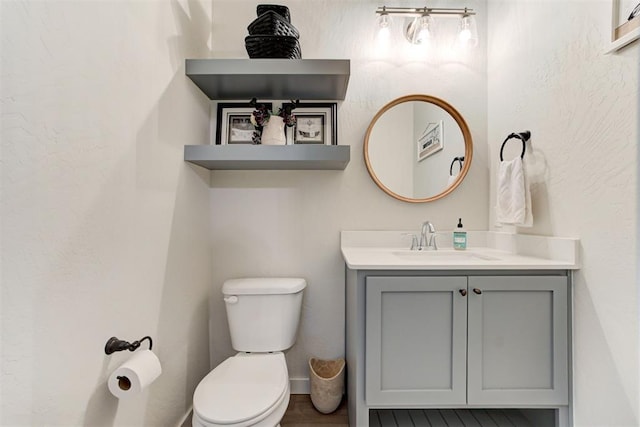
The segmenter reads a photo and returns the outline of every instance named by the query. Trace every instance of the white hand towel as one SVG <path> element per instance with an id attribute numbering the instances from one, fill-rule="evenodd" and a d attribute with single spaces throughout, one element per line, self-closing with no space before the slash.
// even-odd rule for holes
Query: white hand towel
<path id="1" fill-rule="evenodd" d="M 529 227 L 533 226 L 533 219 L 531 205 L 531 198 L 529 184 L 524 165 L 520 157 L 516 157 L 515 159 L 501 162 L 499 168 L 497 187 L 497 199 L 496 214 L 498 223 Z"/>

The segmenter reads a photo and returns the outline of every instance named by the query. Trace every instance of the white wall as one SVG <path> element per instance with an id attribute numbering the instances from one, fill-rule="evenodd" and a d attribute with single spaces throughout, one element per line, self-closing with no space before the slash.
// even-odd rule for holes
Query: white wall
<path id="1" fill-rule="evenodd" d="M 184 74 L 184 57 L 207 57 L 211 23 L 211 4 L 206 1 L 117 1 L 90 2 L 79 1 L 1 1 L 2 212 L 2 364 L 0 424 L 4 426 L 78 425 L 175 426 L 188 411 L 195 386 L 208 369 L 207 303 L 211 280 L 211 243 L 208 238 L 208 173 L 183 162 L 183 145 L 208 142 L 208 103 Z M 131 354 L 104 355 L 104 345 L 111 335 L 132 341 L 150 334 L 165 372 L 143 395 L 120 402 L 107 392 L 106 377 Z"/>
<path id="2" fill-rule="evenodd" d="M 377 177 L 388 189 L 397 194 L 409 197 L 414 197 L 414 188 L 413 165 L 415 161 L 414 129 L 407 125 L 414 122 L 412 103 L 401 103 L 388 110 L 379 117 L 375 125 L 375 131 L 370 136 L 368 146 L 369 162 Z"/>
<path id="3" fill-rule="evenodd" d="M 295 379 L 308 377 L 307 358 L 312 355 L 328 359 L 344 354 L 344 264 L 339 252 L 339 230 L 370 229 L 418 229 L 423 221 L 430 220 L 441 230 L 452 229 L 460 216 L 468 229 L 486 229 L 488 221 L 488 181 L 486 147 L 486 84 L 484 44 L 470 54 L 457 56 L 445 50 L 428 60 L 411 59 L 415 52 L 403 50 L 409 45 L 397 36 L 401 49 L 392 50 L 388 59 L 375 59 L 373 33 L 377 1 L 320 0 L 312 2 L 297 0 L 280 2 L 289 6 L 293 24 L 299 29 L 303 58 L 351 59 L 351 74 L 346 99 L 338 104 L 338 130 L 340 144 L 351 146 L 351 160 L 345 171 L 215 171 L 211 173 L 211 202 L 214 254 L 212 261 L 215 287 L 220 288 L 225 279 L 248 275 L 297 275 L 307 278 L 309 285 L 305 293 L 300 338 L 287 355 L 290 373 Z M 375 185 L 366 171 L 362 153 L 364 136 L 369 123 L 379 109 L 394 98 L 413 93 L 429 94 L 446 100 L 464 116 L 471 130 L 475 145 L 473 164 L 463 184 L 450 196 L 429 204 L 411 204 L 393 199 Z M 255 18 L 256 1 L 214 0 L 213 55 L 220 58 L 247 58 L 244 43 L 247 25 Z M 232 353 L 222 301 L 219 295 L 211 301 L 213 342 L 212 359 L 215 364 Z M 485 1 L 445 2 L 451 7 L 468 5 L 479 10 L 480 32 L 486 33 Z M 399 1 L 398 5 L 412 5 L 407 1 Z"/>
<path id="4" fill-rule="evenodd" d="M 346 100 L 339 103 L 339 141 L 351 147 L 352 160 L 345 171 L 218 171 L 210 173 L 182 162 L 182 146 L 209 139 L 209 102 L 184 75 L 183 58 L 209 57 L 208 38 L 213 28 L 211 48 L 215 57 L 246 57 L 243 40 L 257 4 L 248 0 L 113 2 L 0 2 L 2 25 L 2 341 L 2 425 L 175 425 L 190 405 L 193 388 L 208 369 L 207 320 L 211 311 L 212 359 L 215 364 L 232 353 L 219 288 L 226 278 L 250 275 L 299 275 L 308 279 L 300 340 L 287 356 L 292 377 L 307 377 L 307 356 L 332 357 L 344 354 L 344 268 L 339 252 L 339 230 L 416 228 L 428 218 L 441 229 L 451 229 L 460 216 L 468 229 L 486 229 L 495 196 L 490 190 L 500 142 L 511 130 L 532 130 L 536 168 L 544 179 L 534 187 L 536 226 L 527 232 L 581 237 L 585 266 L 576 276 L 575 314 L 576 426 L 638 425 L 638 372 L 637 227 L 638 45 L 611 56 L 602 56 L 609 23 L 609 1 L 490 1 L 488 73 L 484 45 L 466 57 L 440 50 L 425 61 L 404 43 L 385 57 L 373 47 L 374 1 L 285 1 L 301 34 L 303 58 L 351 58 L 351 77 Z M 420 205 L 402 203 L 386 195 L 369 179 L 362 157 L 362 138 L 374 113 L 391 99 L 411 93 L 424 93 L 445 99 L 465 117 L 475 142 L 473 164 L 462 186 L 441 201 Z M 103 345 L 111 335 L 133 340 L 151 334 L 165 374 L 140 399 L 118 402 L 106 390 L 105 379 L 127 355 L 104 356 Z M 487 34 L 485 0 L 446 5 L 478 8 L 480 34 Z"/>
<path id="5" fill-rule="evenodd" d="M 576 426 L 639 426 L 638 353 L 638 207 L 638 145 L 640 120 L 639 87 L 640 41 L 614 55 L 603 55 L 609 35 L 611 10 L 609 1 L 491 1 L 489 7 L 488 89 L 489 93 L 489 145 L 492 181 L 495 176 L 501 141 L 512 131 L 531 130 L 533 151 L 526 152 L 537 181 L 533 186 L 534 228 L 517 230 L 526 233 L 580 237 L 584 267 L 575 275 L 574 313 L 574 394 Z M 520 145 L 514 143 L 509 158 L 520 151 Z M 491 185 L 492 206 L 496 196 Z"/>

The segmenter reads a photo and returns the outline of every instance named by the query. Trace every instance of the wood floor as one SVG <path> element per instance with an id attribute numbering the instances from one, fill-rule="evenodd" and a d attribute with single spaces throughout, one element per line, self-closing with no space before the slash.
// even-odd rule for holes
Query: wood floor
<path id="1" fill-rule="evenodd" d="M 287 411 L 280 423 L 282 427 L 348 427 L 348 415 L 346 398 L 343 398 L 341 404 L 336 411 L 330 414 L 322 414 L 314 408 L 309 395 L 303 394 L 291 394 L 290 401 Z"/>

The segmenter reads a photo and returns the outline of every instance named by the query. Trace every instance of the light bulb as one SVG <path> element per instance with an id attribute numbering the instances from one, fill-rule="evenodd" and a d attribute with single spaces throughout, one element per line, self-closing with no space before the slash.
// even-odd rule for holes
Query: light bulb
<path id="1" fill-rule="evenodd" d="M 462 43 L 467 43 L 471 38 L 471 31 L 468 29 L 462 29 L 459 34 L 459 38 Z"/>
<path id="2" fill-rule="evenodd" d="M 377 17 L 375 26 L 373 50 L 372 53 L 374 57 L 381 58 L 387 57 L 389 55 L 391 44 L 391 31 L 392 21 L 391 17 L 388 13 L 384 12 Z"/>
<path id="3" fill-rule="evenodd" d="M 378 21 L 378 25 L 381 29 L 384 28 L 388 28 L 390 27 L 392 22 L 391 17 L 388 13 L 382 13 L 378 18 L 377 23 Z"/>
<path id="4" fill-rule="evenodd" d="M 420 19 L 419 32 L 418 31 L 417 42 L 420 43 L 425 43 L 429 41 L 429 40 L 433 38 L 433 20 L 431 16 L 427 15 L 423 15 Z"/>
<path id="5" fill-rule="evenodd" d="M 423 44 L 433 37 L 433 18 L 426 14 L 408 21 L 405 31 L 405 36 L 408 41 L 413 44 Z"/>
<path id="6" fill-rule="evenodd" d="M 377 38 L 382 41 L 387 41 L 390 37 L 390 30 L 392 23 L 391 16 L 387 13 L 381 13 L 377 20 Z"/>
<path id="7" fill-rule="evenodd" d="M 478 42 L 477 29 L 475 21 L 471 15 L 464 15 L 460 20 L 458 26 L 458 44 L 464 47 L 473 47 L 477 46 Z"/>

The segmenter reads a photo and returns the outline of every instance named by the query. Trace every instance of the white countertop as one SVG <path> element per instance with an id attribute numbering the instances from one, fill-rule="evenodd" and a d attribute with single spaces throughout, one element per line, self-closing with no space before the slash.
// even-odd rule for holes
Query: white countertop
<path id="1" fill-rule="evenodd" d="M 527 235 L 485 231 L 468 231 L 468 245 L 466 250 L 462 251 L 453 250 L 451 246 L 451 232 L 438 232 L 439 251 L 409 251 L 411 239 L 404 234 L 417 232 L 413 231 L 341 231 L 341 251 L 346 264 L 351 269 L 382 270 L 557 270 L 574 270 L 580 268 L 579 257 L 579 240 L 575 238 L 554 237 Z"/>

